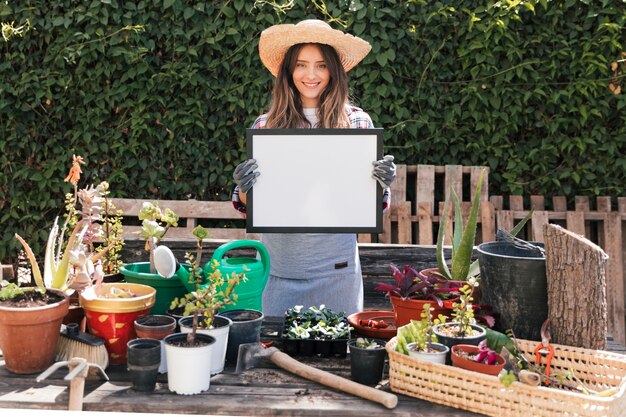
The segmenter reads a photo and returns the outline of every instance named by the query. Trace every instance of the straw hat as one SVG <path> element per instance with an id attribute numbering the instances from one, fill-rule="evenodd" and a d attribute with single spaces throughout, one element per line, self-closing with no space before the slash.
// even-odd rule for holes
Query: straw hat
<path id="1" fill-rule="evenodd" d="M 302 21 L 296 24 L 281 24 L 272 26 L 264 30 L 261 34 L 259 42 L 259 54 L 262 62 L 273 75 L 277 76 L 281 64 L 287 51 L 291 46 L 302 43 L 317 43 L 331 45 L 337 53 L 345 71 L 349 71 L 361 61 L 371 50 L 371 46 L 367 41 L 331 28 L 325 21 L 311 19 Z"/>

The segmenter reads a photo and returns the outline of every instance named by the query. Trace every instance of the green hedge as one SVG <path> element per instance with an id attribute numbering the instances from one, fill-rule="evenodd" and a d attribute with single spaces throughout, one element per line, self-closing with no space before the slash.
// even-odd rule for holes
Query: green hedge
<path id="1" fill-rule="evenodd" d="M 12 0 L 0 3 L 0 20 L 6 40 L 0 40 L 0 261 L 13 260 L 18 250 L 13 234 L 19 230 L 40 254 L 51 222 L 62 210 L 63 196 L 71 187 L 63 182 L 73 154 L 82 155 L 86 161 L 83 184 L 108 179 L 116 197 L 176 199 L 229 199 L 232 169 L 243 158 L 245 129 L 268 104 L 273 78 L 260 64 L 256 47 L 261 30 L 273 24 L 311 17 L 324 19 L 371 42 L 374 51 L 350 75 L 354 101 L 370 113 L 377 127 L 385 127 L 385 151 L 395 155 L 399 163 L 490 165 L 491 194 L 624 195 L 626 97 L 614 93 L 624 88 L 625 8 L 622 0 L 586 1 L 432 1 L 300 0 L 290 1 L 92 0 Z M 29 30 L 11 37 L 11 29 L 29 24 Z"/>

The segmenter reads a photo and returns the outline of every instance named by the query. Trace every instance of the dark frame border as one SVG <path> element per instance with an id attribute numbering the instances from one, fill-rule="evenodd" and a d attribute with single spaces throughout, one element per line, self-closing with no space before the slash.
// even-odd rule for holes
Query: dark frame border
<path id="1" fill-rule="evenodd" d="M 377 186 L 376 201 L 376 226 L 370 227 L 355 226 L 337 227 L 300 226 L 296 225 L 287 227 L 281 226 L 274 227 L 266 226 L 254 226 L 254 186 L 247 194 L 247 212 L 246 231 L 252 233 L 382 233 L 383 229 L 382 218 L 383 214 L 382 205 L 383 190 Z M 282 135 L 286 136 L 303 135 L 335 135 L 335 136 L 360 134 L 369 136 L 376 135 L 376 160 L 382 159 L 383 155 L 383 129 L 379 128 L 367 129 L 337 129 L 246 129 L 247 151 L 248 158 L 253 158 L 253 136 L 258 135 Z M 332 186 L 327 189 L 332 190 Z"/>

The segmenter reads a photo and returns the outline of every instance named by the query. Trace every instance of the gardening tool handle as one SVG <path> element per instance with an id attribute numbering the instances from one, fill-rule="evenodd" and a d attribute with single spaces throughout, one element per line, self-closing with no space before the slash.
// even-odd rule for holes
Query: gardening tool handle
<path id="1" fill-rule="evenodd" d="M 277 351 L 270 356 L 270 360 L 279 367 L 304 378 L 338 390 L 358 396 L 381 404 L 388 408 L 392 408 L 396 407 L 398 400 L 396 395 L 382 391 L 376 389 L 321 370 L 299 362 L 283 352 Z"/>
<path id="2" fill-rule="evenodd" d="M 85 379 L 88 376 L 89 366 L 84 358 L 72 358 L 69 362 L 70 373 L 76 368 L 81 368 L 76 375 L 71 378 L 68 409 L 70 411 L 82 411 L 83 406 L 83 402 Z"/>

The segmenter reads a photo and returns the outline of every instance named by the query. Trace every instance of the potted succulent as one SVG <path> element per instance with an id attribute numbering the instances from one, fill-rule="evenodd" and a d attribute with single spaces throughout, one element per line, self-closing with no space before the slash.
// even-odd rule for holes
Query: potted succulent
<path id="1" fill-rule="evenodd" d="M 459 344 L 452 347 L 451 352 L 451 360 L 453 365 L 460 368 L 490 375 L 498 376 L 500 372 L 504 367 L 505 363 L 505 359 L 499 354 L 487 346 L 487 339 L 480 342 L 477 346 L 473 345 Z"/>
<path id="2" fill-rule="evenodd" d="M 146 241 L 145 248 L 149 255 L 149 262 L 141 262 L 125 264 L 121 267 L 120 271 L 128 282 L 150 286 L 156 289 L 156 301 L 150 313 L 157 315 L 165 314 L 172 300 L 189 292 L 184 284 L 178 279 L 168 279 L 159 274 L 155 266 L 155 251 L 159 242 L 163 238 L 170 227 L 177 225 L 178 217 L 172 210 L 167 208 L 163 209 L 155 202 L 144 202 L 138 216 L 142 224 L 140 235 Z"/>
<path id="3" fill-rule="evenodd" d="M 79 190 L 77 186 L 81 174 L 82 157 L 74 155 L 71 169 L 65 180 L 70 182 L 74 187 L 74 198 L 71 203 L 70 214 L 60 228 L 56 218 L 48 238 L 44 261 L 44 273 L 42 274 L 33 251 L 23 238 L 16 233 L 16 238 L 22 245 L 30 261 L 33 275 L 37 288 L 25 291 L 11 286 L 7 287 L 4 297 L 6 303 L 12 302 L 16 297 L 52 299 L 55 307 L 32 307 L 20 308 L 22 318 L 8 318 L 8 324 L 14 327 L 1 332 L 2 345 L 8 368 L 20 372 L 26 371 L 16 367 L 28 364 L 28 360 L 21 360 L 14 366 L 11 352 L 19 352 L 23 355 L 43 358 L 39 364 L 26 369 L 30 372 L 39 367 L 47 367 L 53 360 L 61 323 L 69 308 L 68 294 L 90 288 L 93 282 L 101 282 L 104 276 L 101 258 L 113 247 L 119 243 L 113 238 L 108 245 L 98 252 L 94 250 L 94 241 L 103 236 L 100 222 L 103 196 L 107 193 L 108 184 L 102 183 L 96 187 L 92 186 Z M 27 330 L 26 315 L 39 326 L 34 335 L 24 336 L 21 332 Z M 17 308 L 12 307 L 0 314 L 0 321 L 4 321 L 8 313 L 12 315 L 18 314 Z M 46 347 L 53 353 L 33 354 L 31 349 Z M 71 223 L 71 233 L 65 239 L 65 232 Z M 21 320 L 19 332 L 13 323 Z M 22 343 L 21 347 L 13 348 L 13 342 Z M 24 345 L 24 339 L 28 339 L 28 345 Z"/>
<path id="4" fill-rule="evenodd" d="M 461 204 L 458 195 L 453 190 L 451 194 L 454 206 L 454 229 L 452 239 L 452 255 L 449 268 L 444 256 L 444 244 L 450 207 L 450 193 L 444 203 L 443 213 L 440 217 L 437 239 L 436 253 L 437 257 L 437 273 L 448 280 L 459 281 L 464 281 L 479 274 L 479 265 L 477 261 L 472 262 L 472 256 L 478 220 L 478 214 L 480 206 L 480 196 L 482 188 L 484 175 L 486 170 L 484 168 L 480 174 L 474 195 L 475 196 L 465 226 L 463 222 Z M 426 274 L 434 272 L 431 268 Z"/>
<path id="5" fill-rule="evenodd" d="M 421 312 L 426 304 L 430 305 L 435 316 L 450 314 L 452 305 L 451 301 L 460 297 L 459 286 L 457 282 L 450 281 L 437 274 L 422 274 L 409 265 L 405 265 L 402 270 L 392 264 L 391 267 L 394 283 L 387 283 L 375 282 L 377 290 L 385 291 L 390 299 L 394 310 L 396 326 L 400 327 L 407 324 L 413 319 L 419 320 Z"/>
<path id="6" fill-rule="evenodd" d="M 478 285 L 478 280 L 472 276 L 468 281 L 461 289 L 461 295 L 457 301 L 453 303 L 453 310 L 450 322 L 437 324 L 433 327 L 433 331 L 441 343 L 451 348 L 455 345 L 460 344 L 466 344 L 477 345 L 486 338 L 486 330 L 482 327 L 476 324 L 476 320 L 474 315 L 473 300 L 472 294 L 474 290 Z M 445 363 L 450 364 L 450 354 L 448 353 Z"/>
<path id="7" fill-rule="evenodd" d="M 189 275 L 195 286 L 196 290 L 174 299 L 171 303 L 170 310 L 181 309 L 184 317 L 178 321 L 182 333 L 192 332 L 194 327 L 198 327 L 198 332 L 211 335 L 217 340 L 213 351 L 211 363 L 211 375 L 222 372 L 224 365 L 230 327 L 232 322 L 229 318 L 217 315 L 220 309 L 234 302 L 236 296 L 234 292 L 236 285 L 247 280 L 245 273 L 237 273 L 233 272 L 228 276 L 223 276 L 217 262 L 211 262 L 212 271 L 206 278 L 205 284 L 198 258 L 189 253 L 185 256 L 190 265 Z M 193 232 L 201 244 L 202 237 L 207 235 L 203 227 L 199 225 Z M 202 313 L 199 318 L 197 312 Z"/>
<path id="8" fill-rule="evenodd" d="M 19 374 L 29 374 L 41 372 L 53 363 L 60 332 L 60 328 L 63 318 L 68 312 L 69 303 L 67 295 L 61 291 L 52 289 L 47 289 L 42 286 L 34 288 L 21 288 L 17 284 L 0 281 L 0 344 L 6 368 L 11 372 Z"/>
<path id="9" fill-rule="evenodd" d="M 433 326 L 442 323 L 446 322 L 446 316 L 440 315 L 434 320 L 432 316 L 433 309 L 429 304 L 425 304 L 422 311 L 420 320 L 413 320 L 408 324 L 398 329 L 396 350 L 401 353 L 406 354 L 419 360 L 435 363 L 445 364 L 445 358 L 449 351 L 448 347 L 438 342 L 437 336 L 433 333 Z"/>
<path id="10" fill-rule="evenodd" d="M 347 344 L 350 354 L 351 372 L 351 378 L 356 382 L 367 385 L 374 386 L 382 379 L 386 354 L 385 345 L 385 341 L 378 339 L 355 338 L 348 341 Z"/>

